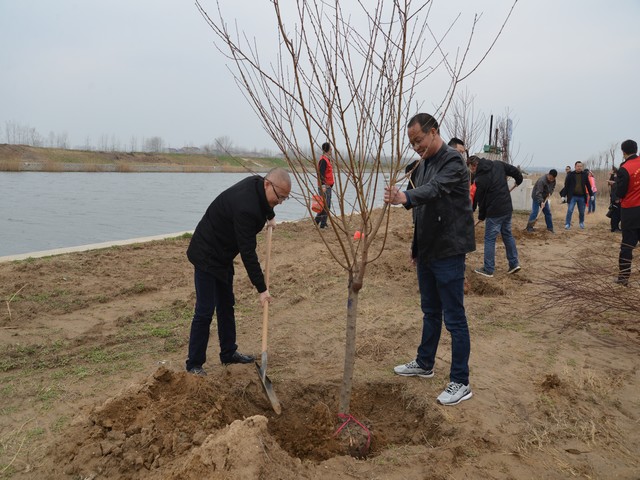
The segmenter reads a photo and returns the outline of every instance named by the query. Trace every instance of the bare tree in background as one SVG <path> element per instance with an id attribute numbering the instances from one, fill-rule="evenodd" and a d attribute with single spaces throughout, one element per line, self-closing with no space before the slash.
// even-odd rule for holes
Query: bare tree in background
<path id="1" fill-rule="evenodd" d="M 448 85 L 440 95 L 428 92 L 432 107 L 427 110 L 443 119 L 459 83 L 473 72 L 487 55 L 502 29 L 480 59 L 469 67 L 468 52 L 478 20 L 476 15 L 464 44 L 452 53 L 445 51 L 444 41 L 460 15 L 438 37 L 431 25 L 443 26 L 432 15 L 430 2 L 393 1 L 349 2 L 322 0 L 271 1 L 274 27 L 278 42 L 275 58 L 262 58 L 271 54 L 274 49 L 236 29 L 230 30 L 218 0 L 215 17 L 210 17 L 197 0 L 196 5 L 218 39 L 217 45 L 233 63 L 235 79 L 284 157 L 304 195 L 302 199 L 311 217 L 310 201 L 318 186 L 316 153 L 324 142 L 330 142 L 334 149 L 335 192 L 338 198 L 329 217 L 329 233 L 317 230 L 333 259 L 348 273 L 345 360 L 339 407 L 341 413 L 349 413 L 355 355 L 357 306 L 367 266 L 381 255 L 385 244 L 388 222 L 388 206 L 375 210 L 376 203 L 383 195 L 378 186 L 383 178 L 390 186 L 402 182 L 408 149 L 405 133 L 407 118 L 417 112 L 419 106 L 415 101 L 417 87 L 438 69 L 448 74 Z M 356 200 L 352 205 L 345 202 L 345 192 L 355 190 Z M 362 232 L 359 240 L 354 240 L 354 231 Z"/>
<path id="2" fill-rule="evenodd" d="M 67 132 L 65 132 L 57 134 L 56 139 L 56 146 L 59 148 L 64 149 L 68 149 L 69 147 L 69 143 L 68 136 Z"/>
<path id="3" fill-rule="evenodd" d="M 220 153 L 229 154 L 233 152 L 233 143 L 232 139 L 228 136 L 220 136 L 215 139 L 214 144 L 214 152 Z"/>
<path id="4" fill-rule="evenodd" d="M 512 141 L 514 125 L 513 113 L 507 108 L 504 115 L 502 117 L 498 117 L 495 129 L 495 145 L 500 149 L 502 156 L 502 161 L 513 165 L 515 159 L 515 155 L 513 151 L 513 145 Z"/>
<path id="5" fill-rule="evenodd" d="M 159 153 L 164 150 L 164 142 L 162 138 L 158 136 L 154 136 L 144 140 L 144 149 L 146 152 Z"/>
<path id="6" fill-rule="evenodd" d="M 15 122 L 7 121 L 5 124 L 5 129 L 7 141 L 8 144 L 17 144 L 41 147 L 45 145 L 45 140 L 34 127 L 31 127 L 27 125 L 22 125 Z"/>
<path id="7" fill-rule="evenodd" d="M 619 142 L 615 142 L 610 144 L 609 149 L 605 153 L 605 169 L 608 171 L 610 168 L 615 166 L 615 157 L 619 150 Z"/>
<path id="8" fill-rule="evenodd" d="M 472 154 L 481 150 L 484 143 L 483 135 L 485 135 L 487 122 L 485 115 L 475 110 L 475 98 L 467 89 L 458 92 L 453 100 L 447 113 L 443 120 L 443 125 L 449 136 L 445 141 L 448 141 L 452 136 L 461 139 L 464 143 L 467 150 Z"/>

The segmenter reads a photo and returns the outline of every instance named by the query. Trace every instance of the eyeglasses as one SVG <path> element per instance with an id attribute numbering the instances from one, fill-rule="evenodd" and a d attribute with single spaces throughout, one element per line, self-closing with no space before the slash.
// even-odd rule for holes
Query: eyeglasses
<path id="1" fill-rule="evenodd" d="M 276 195 L 277 199 L 279 202 L 283 202 L 287 200 L 290 197 L 288 196 L 280 196 L 277 191 L 273 183 L 269 182 L 272 188 L 275 195 Z"/>

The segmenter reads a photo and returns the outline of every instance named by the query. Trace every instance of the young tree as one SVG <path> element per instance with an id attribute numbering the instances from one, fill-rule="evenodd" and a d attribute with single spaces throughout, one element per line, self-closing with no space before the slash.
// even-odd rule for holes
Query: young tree
<path id="1" fill-rule="evenodd" d="M 346 271 L 348 278 L 345 360 L 339 407 L 341 413 L 349 413 L 355 354 L 358 301 L 367 266 L 381 255 L 387 234 L 388 208 L 374 209 L 383 194 L 378 187 L 381 178 L 393 185 L 403 180 L 408 147 L 405 130 L 407 118 L 417 112 L 416 89 L 436 71 L 444 71 L 448 79 L 441 95 L 429 94 L 435 105 L 430 111 L 443 118 L 459 83 L 477 68 L 495 42 L 490 45 L 480 60 L 469 67 L 469 49 L 478 18 L 474 17 L 462 47 L 453 47 L 455 55 L 445 50 L 448 36 L 460 15 L 440 35 L 434 32 L 442 26 L 431 16 L 431 2 L 405 0 L 383 1 L 296 0 L 287 2 L 271 0 L 275 38 L 273 42 L 260 42 L 235 29 L 231 30 L 225 20 L 220 1 L 216 2 L 216 16 L 210 16 L 197 0 L 197 8 L 218 38 L 217 46 L 232 62 L 235 79 L 287 162 L 293 175 L 304 194 L 303 199 L 311 216 L 311 197 L 318 190 L 317 153 L 324 142 L 329 142 L 334 150 L 335 189 L 338 199 L 329 217 L 330 229 L 318 232 L 334 260 Z M 344 199 L 348 188 L 356 192 L 356 201 L 349 206 Z M 264 59 L 274 48 L 278 50 L 275 58 Z M 354 241 L 354 231 L 361 232 L 360 240 Z"/>
<path id="2" fill-rule="evenodd" d="M 471 95 L 467 88 L 458 92 L 449 109 L 449 111 L 443 121 L 443 125 L 450 138 L 455 137 L 461 139 L 464 143 L 467 150 L 472 154 L 479 151 L 484 144 L 483 137 L 486 131 L 487 120 L 483 113 L 475 111 L 475 96 Z M 447 137 L 445 141 L 450 140 Z"/>

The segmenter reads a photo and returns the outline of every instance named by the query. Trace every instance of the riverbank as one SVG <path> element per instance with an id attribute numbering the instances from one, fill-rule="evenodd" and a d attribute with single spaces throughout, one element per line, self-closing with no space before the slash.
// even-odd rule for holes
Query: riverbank
<path id="1" fill-rule="evenodd" d="M 286 161 L 281 158 L 242 154 L 232 156 L 197 153 L 179 153 L 107 152 L 45 148 L 16 145 L 0 144 L 0 171 L 65 172 L 177 172 L 192 173 L 237 172 L 265 172 L 276 166 L 287 168 Z"/>
<path id="2" fill-rule="evenodd" d="M 629 289 L 613 284 L 620 235 L 610 232 L 603 211 L 587 216 L 586 229 L 523 232 L 528 216 L 516 213 L 513 226 L 523 270 L 507 276 L 504 249 L 498 245 L 496 275 L 489 280 L 471 272 L 482 263 L 482 223 L 476 228 L 478 251 L 468 254 L 466 307 L 471 334 L 471 382 L 473 398 L 454 407 L 442 407 L 434 401 L 448 381 L 451 336 L 443 330 L 434 379 L 397 377 L 392 366 L 412 360 L 420 337 L 421 315 L 415 275 L 406 258 L 412 235 L 411 214 L 400 207 L 391 209 L 389 234 L 381 257 L 368 267 L 358 306 L 358 336 L 351 412 L 373 435 L 368 458 L 353 458 L 333 435 L 339 424 L 336 414 L 343 364 L 348 277 L 332 259 L 311 219 L 276 226 L 271 258 L 268 373 L 283 408 L 282 416 L 274 415 L 253 365 L 220 366 L 216 334 L 212 331 L 205 378 L 185 374 L 184 365 L 194 300 L 193 269 L 184 255 L 189 241 L 184 237 L 0 264 L 0 444 L 0 478 L 16 480 L 39 478 L 152 479 L 248 478 L 269 480 L 381 478 L 389 480 L 488 478 L 636 478 L 640 463 L 639 343 L 636 314 L 625 315 L 611 307 L 598 314 L 599 299 L 620 296 L 631 303 L 639 284 L 635 265 Z M 262 308 L 240 262 L 235 277 L 237 332 L 241 351 L 261 356 Z M 550 286 L 565 281 L 566 302 L 551 302 Z M 574 299 L 570 287 L 576 278 L 595 295 Z M 362 441 L 363 429 L 352 423 L 342 433 L 355 442 Z M 554 200 L 552 211 L 559 224 L 567 207 Z M 265 237 L 260 233 L 258 253 L 264 259 Z M 327 243 L 338 251 L 340 247 L 330 234 Z M 566 308 L 578 302 L 590 310 Z M 587 258 L 589 271 L 579 270 Z"/>

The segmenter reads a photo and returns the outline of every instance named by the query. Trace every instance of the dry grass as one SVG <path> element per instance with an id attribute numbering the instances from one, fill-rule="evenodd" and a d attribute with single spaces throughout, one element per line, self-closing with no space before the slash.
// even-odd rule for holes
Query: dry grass
<path id="1" fill-rule="evenodd" d="M 287 168 L 286 161 L 280 158 L 256 158 L 246 159 L 234 156 L 216 156 L 208 154 L 194 154 L 127 152 L 110 152 L 31 147 L 23 145 L 10 145 L 2 144 L 0 148 L 0 171 L 44 171 L 49 172 L 72 171 L 89 172 L 110 171 L 127 172 L 150 171 L 185 172 L 193 173 L 266 171 L 275 166 Z"/>
<path id="2" fill-rule="evenodd" d="M 121 173 L 127 173 L 134 172 L 135 170 L 133 165 L 119 161 L 117 163 L 116 161 L 115 171 Z"/>
<path id="3" fill-rule="evenodd" d="M 640 290 L 637 286 L 640 275 L 637 264 L 633 265 L 629 287 L 624 287 L 614 282 L 618 274 L 617 251 L 593 248 L 586 251 L 566 256 L 566 263 L 570 267 L 550 268 L 547 277 L 542 285 L 542 296 L 545 300 L 542 310 L 553 308 L 563 313 L 563 328 L 584 326 L 596 321 L 600 324 L 614 325 L 635 334 L 640 342 L 640 331 L 637 324 L 638 310 L 640 303 Z"/>
<path id="4" fill-rule="evenodd" d="M 23 162 L 18 160 L 6 159 L 0 159 L 0 171 L 14 172 L 22 170 Z"/>

